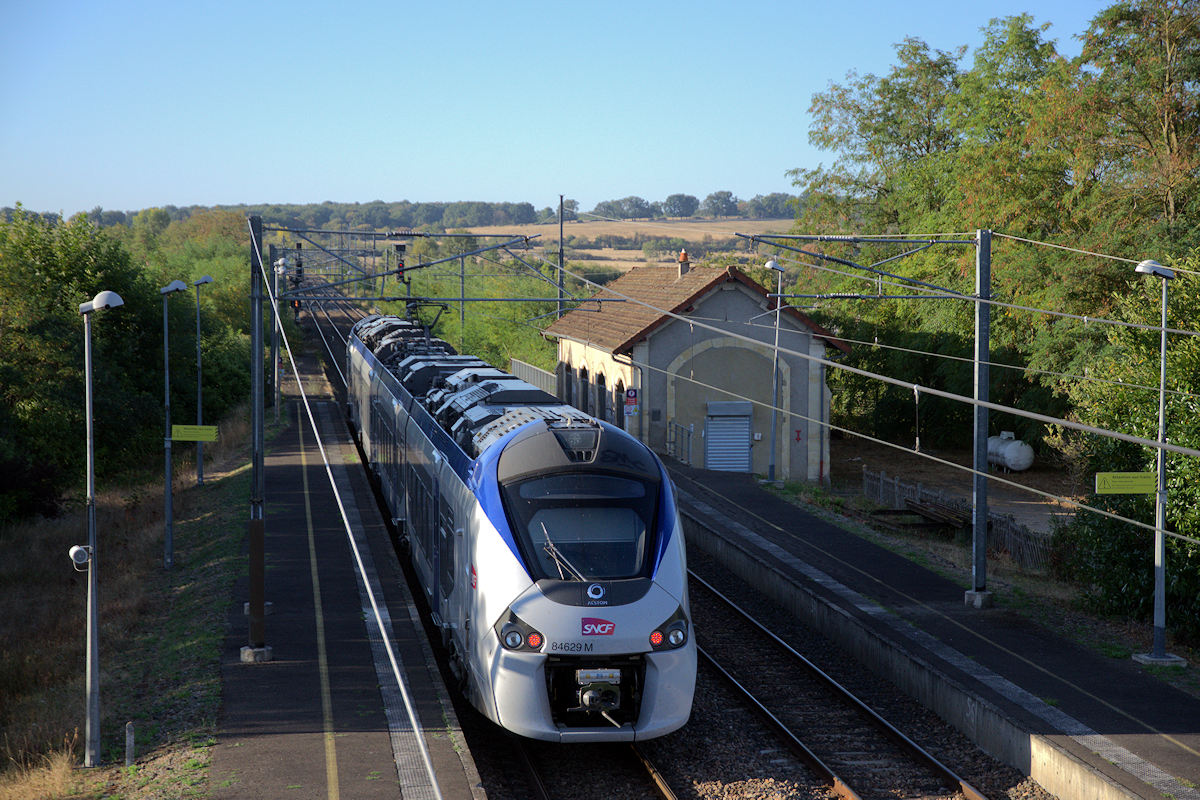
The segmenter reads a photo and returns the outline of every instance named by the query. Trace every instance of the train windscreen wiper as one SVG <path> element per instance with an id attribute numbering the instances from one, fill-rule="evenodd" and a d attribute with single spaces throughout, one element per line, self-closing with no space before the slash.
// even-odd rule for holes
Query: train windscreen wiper
<path id="1" fill-rule="evenodd" d="M 574 580 L 582 581 L 586 579 L 581 572 L 573 566 L 552 541 L 544 523 L 541 523 L 546 542 L 544 550 L 554 562 L 558 569 L 561 580 L 566 580 L 566 573 L 570 573 Z"/>

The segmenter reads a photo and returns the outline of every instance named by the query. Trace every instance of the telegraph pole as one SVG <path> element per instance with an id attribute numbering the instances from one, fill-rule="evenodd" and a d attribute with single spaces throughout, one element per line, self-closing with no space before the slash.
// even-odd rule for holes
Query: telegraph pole
<path id="1" fill-rule="evenodd" d="M 559 236 L 557 290 L 558 294 L 557 314 L 557 318 L 562 318 L 564 311 L 564 244 L 563 240 L 564 220 L 564 202 L 563 195 L 560 194 L 559 217 Z"/>
<path id="2" fill-rule="evenodd" d="M 264 376 L 262 330 L 263 322 L 262 303 L 263 299 L 262 262 L 262 221 L 260 216 L 250 216 L 249 221 L 251 236 L 250 266 L 251 272 L 251 306 L 250 310 L 251 346 L 251 370 L 252 480 L 248 529 L 249 551 L 249 643 L 241 649 L 241 661 L 246 662 L 271 661 L 271 649 L 265 645 L 265 533 L 264 506 L 265 484 L 264 454 L 265 448 L 264 425 Z"/>
<path id="3" fill-rule="evenodd" d="M 972 588 L 965 593 L 964 602 L 977 608 L 989 607 L 992 603 L 992 595 L 987 589 L 987 568 L 986 553 L 988 520 L 987 485 L 987 469 L 988 409 L 982 404 L 989 402 L 990 298 L 991 230 L 981 229 L 977 231 L 976 288 L 974 376 L 974 399 L 979 402 L 974 406 L 973 511 L 972 561 Z"/>

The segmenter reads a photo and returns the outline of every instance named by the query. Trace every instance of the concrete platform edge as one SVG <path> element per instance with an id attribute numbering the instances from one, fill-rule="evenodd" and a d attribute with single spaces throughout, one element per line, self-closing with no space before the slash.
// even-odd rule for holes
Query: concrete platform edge
<path id="1" fill-rule="evenodd" d="M 431 788 L 427 782 L 412 738 L 414 734 L 408 719 L 398 712 L 404 705 L 400 688 L 394 685 L 378 629 L 368 622 L 367 629 L 383 696 L 398 772 L 405 797 L 423 797 Z M 331 419 L 330 407 L 325 404 L 320 407 L 322 425 L 327 432 L 337 431 L 327 441 L 331 456 L 329 468 L 342 497 L 356 497 L 349 470 L 361 467 L 353 452 L 354 444 L 347 433 Z M 467 745 L 451 699 L 440 680 L 433 680 L 433 686 L 448 735 L 464 772 L 474 800 L 482 800 L 486 797 L 474 759 Z M 375 595 L 387 630 L 392 631 L 392 621 L 376 569 L 370 544 L 363 539 L 363 525 L 358 513 L 359 503 L 352 503 L 345 508 L 362 562 Z M 419 631 L 423 625 L 407 585 L 401 582 L 390 587 L 394 602 L 407 613 L 414 628 Z M 357 573 L 357 583 L 365 618 L 369 619 L 373 613 L 361 573 Z M 423 635 L 419 640 L 426 668 L 436 673 L 434 654 Z M 382 519 L 376 519 L 376 524 L 382 526 Z"/>
<path id="2" fill-rule="evenodd" d="M 1119 800 L 1123 798 L 1158 797 L 1162 794 L 1140 781 L 1139 790 L 1121 784 L 1126 776 L 1103 774 L 1071 752 L 1079 745 L 1067 737 L 1066 743 L 1026 730 L 1000 708 L 968 691 L 958 682 L 862 624 L 850 613 L 806 589 L 705 524 L 682 508 L 687 540 L 722 561 L 733 572 L 757 587 L 792 613 L 852 653 L 858 659 L 893 682 L 966 735 L 990 755 L 1028 775 L 1061 800 Z"/>

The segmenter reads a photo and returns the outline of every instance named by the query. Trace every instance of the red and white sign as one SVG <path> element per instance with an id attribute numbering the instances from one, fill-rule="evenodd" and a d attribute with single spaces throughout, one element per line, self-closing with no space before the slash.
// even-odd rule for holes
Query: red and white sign
<path id="1" fill-rule="evenodd" d="M 586 636 L 593 635 L 612 635 L 615 631 L 615 623 L 598 618 L 584 617 L 581 623 L 582 635 Z"/>

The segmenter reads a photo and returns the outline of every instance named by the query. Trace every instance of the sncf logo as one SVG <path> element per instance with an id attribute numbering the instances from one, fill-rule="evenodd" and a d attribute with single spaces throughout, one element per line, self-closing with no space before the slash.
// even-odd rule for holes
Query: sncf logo
<path id="1" fill-rule="evenodd" d="M 612 635 L 615 630 L 615 623 L 605 620 L 597 618 L 584 617 L 582 620 L 582 635 Z"/>

